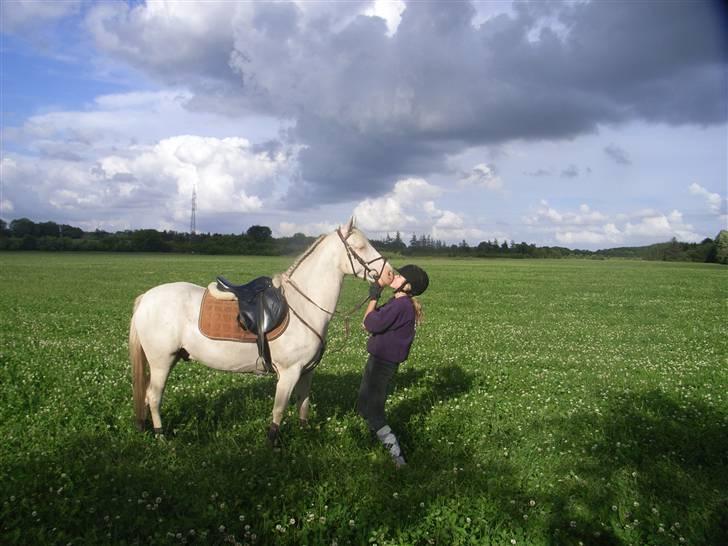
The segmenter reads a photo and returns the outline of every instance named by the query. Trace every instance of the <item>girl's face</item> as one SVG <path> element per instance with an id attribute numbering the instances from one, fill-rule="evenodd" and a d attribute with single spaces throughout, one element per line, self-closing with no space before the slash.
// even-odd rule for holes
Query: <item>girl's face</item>
<path id="1" fill-rule="evenodd" d="M 390 286 L 395 276 L 393 269 L 387 264 L 387 265 L 382 272 L 379 281 L 378 281 L 381 286 Z"/>
<path id="2" fill-rule="evenodd" d="M 407 283 L 406 279 L 402 276 L 398 274 L 396 274 L 390 284 L 391 288 L 396 291 Z"/>

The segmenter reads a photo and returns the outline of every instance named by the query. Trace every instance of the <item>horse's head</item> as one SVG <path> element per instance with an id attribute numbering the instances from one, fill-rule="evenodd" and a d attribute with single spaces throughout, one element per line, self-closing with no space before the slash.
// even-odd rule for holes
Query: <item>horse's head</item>
<path id="1" fill-rule="evenodd" d="M 353 216 L 345 226 L 340 226 L 336 231 L 345 251 L 341 255 L 340 267 L 345 274 L 352 274 L 357 277 L 362 278 L 370 282 L 374 282 L 384 273 L 392 270 L 391 265 L 371 244 L 363 233 L 354 226 Z"/>

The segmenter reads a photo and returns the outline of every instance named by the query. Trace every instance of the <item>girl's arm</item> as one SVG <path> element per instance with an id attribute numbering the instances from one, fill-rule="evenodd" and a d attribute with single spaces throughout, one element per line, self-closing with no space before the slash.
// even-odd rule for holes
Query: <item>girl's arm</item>
<path id="1" fill-rule="evenodd" d="M 364 314 L 364 319 L 373 311 L 376 309 L 377 301 L 378 300 L 370 300 Z"/>
<path id="2" fill-rule="evenodd" d="M 363 324 L 365 329 L 370 333 L 374 334 L 378 334 L 382 333 L 391 327 L 396 321 L 399 315 L 398 310 L 389 303 L 376 309 L 376 301 L 370 301 L 365 312 Z"/>

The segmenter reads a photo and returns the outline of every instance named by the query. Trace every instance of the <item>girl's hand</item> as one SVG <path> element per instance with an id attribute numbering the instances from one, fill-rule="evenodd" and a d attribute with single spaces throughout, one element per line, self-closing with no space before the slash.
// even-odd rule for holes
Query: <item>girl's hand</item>
<path id="1" fill-rule="evenodd" d="M 369 290 L 369 300 L 377 301 L 381 295 L 383 288 L 378 282 L 370 284 Z"/>

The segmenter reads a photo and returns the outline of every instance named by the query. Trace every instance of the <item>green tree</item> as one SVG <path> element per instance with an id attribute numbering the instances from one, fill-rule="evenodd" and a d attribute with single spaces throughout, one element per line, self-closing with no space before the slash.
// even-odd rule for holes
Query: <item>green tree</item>
<path id="1" fill-rule="evenodd" d="M 36 224 L 36 235 L 43 237 L 59 237 L 59 226 L 57 223 L 50 221 Z"/>
<path id="2" fill-rule="evenodd" d="M 36 224 L 28 218 L 22 218 L 11 221 L 10 226 L 10 230 L 13 236 L 20 238 L 27 236 L 33 236 L 35 233 L 35 228 Z"/>
<path id="3" fill-rule="evenodd" d="M 391 248 L 396 251 L 400 252 L 406 248 L 406 244 L 402 241 L 401 235 L 399 231 L 397 231 L 394 240 L 391 245 Z"/>
<path id="4" fill-rule="evenodd" d="M 168 250 L 167 244 L 163 241 L 162 236 L 159 232 L 153 229 L 137 230 L 132 234 L 133 249 L 136 250 L 148 252 L 164 251 Z"/>
<path id="5" fill-rule="evenodd" d="M 728 264 L 728 230 L 721 230 L 715 239 L 715 262 L 723 264 Z"/>
<path id="6" fill-rule="evenodd" d="M 81 239 L 84 233 L 82 229 L 77 227 L 71 226 L 63 223 L 60 227 L 60 232 L 62 237 L 69 237 L 73 239 Z"/>
<path id="7" fill-rule="evenodd" d="M 266 226 L 254 225 L 247 230 L 246 235 L 251 239 L 256 242 L 266 242 L 272 239 L 272 232 L 270 228 Z"/>

